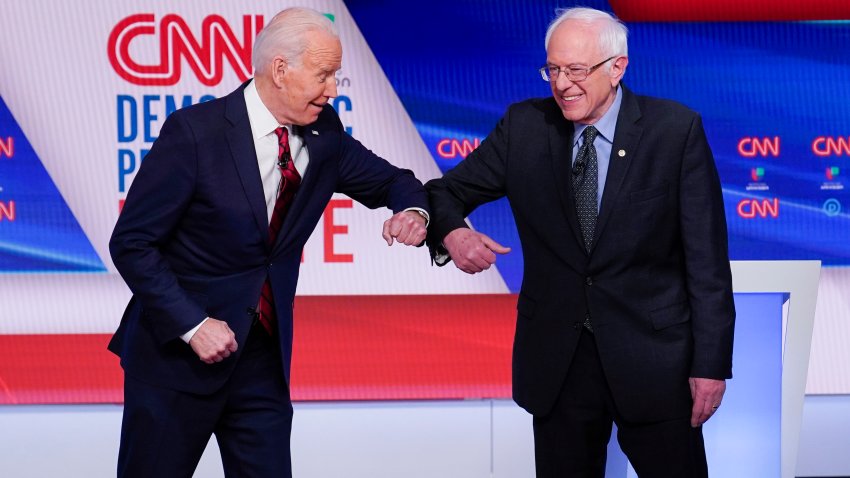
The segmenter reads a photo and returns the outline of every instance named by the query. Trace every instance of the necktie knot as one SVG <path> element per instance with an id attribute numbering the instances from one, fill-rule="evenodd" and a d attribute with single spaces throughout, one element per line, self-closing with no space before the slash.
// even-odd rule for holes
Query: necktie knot
<path id="1" fill-rule="evenodd" d="M 582 135 L 583 141 L 583 145 L 592 145 L 599 133 L 597 129 L 594 126 L 590 125 L 583 130 Z"/>
<path id="2" fill-rule="evenodd" d="M 288 129 L 282 126 L 275 129 L 275 133 L 278 139 L 279 150 L 278 153 L 278 163 L 285 169 L 291 158 L 288 135 Z"/>
<path id="3" fill-rule="evenodd" d="M 288 131 L 286 127 L 278 126 L 274 131 L 274 132 L 278 138 L 278 143 L 280 147 L 288 147 Z"/>

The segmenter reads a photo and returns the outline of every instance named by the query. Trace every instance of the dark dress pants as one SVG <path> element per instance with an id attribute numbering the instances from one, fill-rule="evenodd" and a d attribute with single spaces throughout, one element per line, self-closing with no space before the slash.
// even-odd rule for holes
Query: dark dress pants
<path id="1" fill-rule="evenodd" d="M 210 395 L 198 395 L 162 388 L 125 376 L 125 403 L 118 463 L 118 478 L 188 478 L 192 476 L 211 436 L 215 434 L 220 449 L 226 477 L 291 478 L 290 443 L 292 409 L 287 386 L 283 378 L 280 354 L 276 339 L 269 336 L 261 326 L 254 325 L 231 377 L 221 389 Z"/>
<path id="2" fill-rule="evenodd" d="M 623 419 L 616 408 L 602 368 L 593 334 L 583 329 L 571 366 L 554 407 L 547 416 L 533 417 L 537 478 L 604 478 L 608 445 L 612 429 L 612 423 L 616 423 L 618 442 L 640 478 L 704 478 L 708 475 L 701 427 L 691 428 L 689 411 L 679 419 L 652 423 L 630 423 Z"/>

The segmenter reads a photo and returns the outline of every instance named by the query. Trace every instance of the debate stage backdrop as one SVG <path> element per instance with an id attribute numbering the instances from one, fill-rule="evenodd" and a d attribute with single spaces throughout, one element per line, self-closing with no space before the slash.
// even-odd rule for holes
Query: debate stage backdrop
<path id="1" fill-rule="evenodd" d="M 0 404 L 121 402 L 121 367 L 105 347 L 130 295 L 108 256 L 107 243 L 129 186 L 167 115 L 179 108 L 225 95 L 251 76 L 250 53 L 257 31 L 280 9 L 297 3 L 268 1 L 179 3 L 155 0 L 86 3 L 37 0 L 0 6 Z M 596 0 L 581 3 L 615 12 L 630 29 L 630 61 L 624 82 L 636 92 L 678 100 L 701 113 L 722 179 L 733 260 L 820 259 L 823 266 L 807 393 L 850 393 L 850 355 L 841 344 L 850 340 L 850 191 L 850 82 L 850 22 L 850 3 L 826 0 L 803 6 L 789 0 L 702 1 Z M 514 249 L 491 270 L 475 276 L 431 265 L 425 248 L 387 247 L 379 235 L 389 210 L 370 211 L 340 194 L 331 201 L 305 249 L 296 304 L 292 391 L 295 400 L 450 399 L 510 396 L 510 357 L 516 298 L 522 279 L 522 251 L 506 201 L 482 206 L 470 216 L 471 225 Z M 542 38 L 556 7 L 572 6 L 570 1 L 359 1 L 305 0 L 299 3 L 326 13 L 337 23 L 344 50 L 343 67 L 337 75 L 339 96 L 332 101 L 349 133 L 379 154 L 427 181 L 456 165 L 487 135 L 511 102 L 551 94 L 536 70 L 546 61 Z"/>

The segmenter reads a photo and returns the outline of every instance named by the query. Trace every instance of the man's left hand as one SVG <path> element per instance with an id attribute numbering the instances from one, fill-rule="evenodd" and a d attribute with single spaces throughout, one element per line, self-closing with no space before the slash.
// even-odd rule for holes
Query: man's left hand
<path id="1" fill-rule="evenodd" d="M 383 229 L 382 236 L 387 242 L 388 246 L 392 245 L 394 240 L 405 245 L 419 245 L 424 241 L 427 233 L 426 226 L 426 220 L 419 212 L 412 211 L 403 211 L 395 214 L 383 224 Z"/>
<path id="2" fill-rule="evenodd" d="M 726 387 L 725 380 L 721 380 L 691 377 L 689 380 L 690 389 L 693 401 L 691 424 L 692 427 L 697 427 L 705 423 L 716 411 L 720 406 Z"/>

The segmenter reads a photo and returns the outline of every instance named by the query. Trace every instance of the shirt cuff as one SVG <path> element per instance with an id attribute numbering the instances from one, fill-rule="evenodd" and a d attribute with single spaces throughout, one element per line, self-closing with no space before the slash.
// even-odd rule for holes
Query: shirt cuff
<path id="1" fill-rule="evenodd" d="M 208 320 L 209 320 L 209 316 L 203 320 L 203 321 L 193 328 L 184 334 L 180 336 L 181 339 L 188 344 L 194 335 L 201 326 Z"/>

